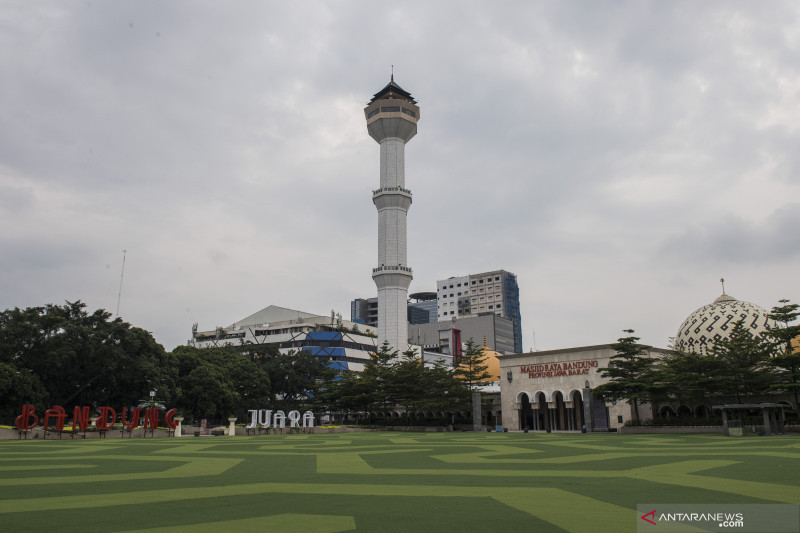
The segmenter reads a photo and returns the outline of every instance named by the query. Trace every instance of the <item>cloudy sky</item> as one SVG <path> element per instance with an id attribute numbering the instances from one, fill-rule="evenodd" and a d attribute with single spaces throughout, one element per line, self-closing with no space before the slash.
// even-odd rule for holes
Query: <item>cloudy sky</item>
<path id="1" fill-rule="evenodd" d="M 436 279 L 503 268 L 519 275 L 525 350 L 551 349 L 611 342 L 633 327 L 646 343 L 664 348 L 688 313 L 719 296 L 721 276 L 730 295 L 770 308 L 782 297 L 800 302 L 800 7 L 797 1 L 743 2 L 373 2 L 5 1 L 0 13 L 0 309 L 82 300 L 91 308 L 116 312 L 124 251 L 128 250 L 118 314 L 150 332 L 169 350 L 189 339 L 193 322 L 203 330 L 229 324 L 271 304 L 324 314 L 334 309 L 348 319 L 350 299 L 375 295 L 371 274 L 377 255 L 377 217 L 370 193 L 378 184 L 379 147 L 367 134 L 362 108 L 388 81 L 393 64 L 396 82 L 417 97 L 421 110 L 419 133 L 406 147 L 406 183 L 415 196 L 408 220 L 412 291 L 435 290 Z"/>

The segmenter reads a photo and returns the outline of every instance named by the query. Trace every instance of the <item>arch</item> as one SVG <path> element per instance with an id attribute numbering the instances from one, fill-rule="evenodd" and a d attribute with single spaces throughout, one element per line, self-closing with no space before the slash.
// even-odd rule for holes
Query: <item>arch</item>
<path id="1" fill-rule="evenodd" d="M 708 418 L 710 414 L 710 412 L 707 406 L 701 404 L 701 405 L 696 406 L 694 410 L 695 416 L 697 418 Z"/>
<path id="2" fill-rule="evenodd" d="M 665 405 L 660 408 L 659 413 L 659 414 L 662 418 L 666 418 L 675 417 L 676 415 L 675 411 L 672 407 L 668 405 Z"/>
<path id="3" fill-rule="evenodd" d="M 555 402 L 555 398 L 557 393 L 560 393 L 562 400 L 565 401 L 567 400 L 568 396 L 563 390 L 559 389 L 555 389 L 551 394 L 551 402 Z"/>
<path id="4" fill-rule="evenodd" d="M 534 429 L 549 431 L 551 427 L 551 423 L 549 411 L 548 400 L 546 393 L 540 391 L 536 393 L 535 402 L 537 405 L 537 414 L 535 422 L 536 422 Z"/>
<path id="5" fill-rule="evenodd" d="M 568 397 L 573 401 L 574 401 L 574 393 L 578 393 L 580 400 L 584 399 L 583 393 L 584 394 L 583 390 L 581 389 L 576 389 L 578 388 L 570 390 Z"/>
<path id="6" fill-rule="evenodd" d="M 517 404 L 521 403 L 521 399 L 523 395 L 527 396 L 529 400 L 533 397 L 531 394 L 525 391 L 520 391 L 517 395 L 515 399 L 515 403 Z"/>
<path id="7" fill-rule="evenodd" d="M 554 409 L 551 410 L 551 415 L 553 419 L 553 428 L 557 430 L 565 430 L 568 423 L 564 396 L 561 390 L 556 390 L 553 394 Z"/>
<path id="8" fill-rule="evenodd" d="M 544 397 L 544 401 L 548 403 L 552 401 L 552 399 L 551 394 L 546 392 L 542 390 L 538 390 L 534 393 L 533 398 L 537 398 L 537 395 L 542 394 Z"/>
<path id="9" fill-rule="evenodd" d="M 578 430 L 583 428 L 585 426 L 584 407 L 582 392 L 579 390 L 574 390 L 570 392 L 570 398 L 573 404 L 573 415 L 572 419 L 574 423 L 572 428 Z"/>
<path id="10" fill-rule="evenodd" d="M 522 393 L 519 395 L 520 399 L 519 422 L 519 429 L 530 429 L 534 427 L 534 414 L 529 395 L 526 393 Z"/>
<path id="11" fill-rule="evenodd" d="M 678 407 L 677 412 L 677 416 L 682 417 L 691 417 L 692 415 L 692 409 L 689 407 L 685 405 L 682 404 Z"/>

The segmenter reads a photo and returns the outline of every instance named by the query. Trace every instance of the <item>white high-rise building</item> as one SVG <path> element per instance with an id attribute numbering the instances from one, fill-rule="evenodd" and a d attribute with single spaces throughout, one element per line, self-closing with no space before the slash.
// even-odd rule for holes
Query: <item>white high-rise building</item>
<path id="1" fill-rule="evenodd" d="M 405 187 L 404 164 L 404 146 L 416 133 L 420 113 L 413 96 L 393 82 L 393 76 L 390 83 L 373 96 L 364 111 L 370 136 L 380 144 L 380 187 L 373 191 L 373 200 L 378 212 L 378 266 L 374 268 L 372 276 L 378 291 L 378 346 L 387 341 L 392 348 L 402 352 L 408 348 L 408 332 L 407 309 L 408 288 L 412 279 L 412 271 L 407 262 L 407 239 L 406 224 L 407 212 L 412 202 L 411 191 Z"/>

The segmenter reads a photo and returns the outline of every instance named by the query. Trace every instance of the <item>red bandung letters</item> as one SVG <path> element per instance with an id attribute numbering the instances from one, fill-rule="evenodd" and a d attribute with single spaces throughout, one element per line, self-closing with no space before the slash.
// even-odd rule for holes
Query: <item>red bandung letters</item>
<path id="1" fill-rule="evenodd" d="M 39 420 L 38 415 L 36 415 L 34 406 L 30 404 L 24 404 L 22 408 L 22 413 L 15 420 L 15 426 L 21 430 L 28 430 L 37 425 Z M 34 420 L 32 424 L 30 421 L 32 416 Z"/>
<path id="2" fill-rule="evenodd" d="M 21 413 L 15 420 L 15 427 L 21 431 L 27 431 L 38 425 L 39 419 L 33 404 L 24 404 Z M 55 424 L 55 430 L 62 431 L 67 415 L 63 407 L 55 405 L 45 411 L 43 422 L 44 429 L 48 428 L 52 420 Z M 101 430 L 111 430 L 117 421 L 117 413 L 113 408 L 106 406 L 98 407 L 99 415 L 96 421 L 96 426 Z M 75 406 L 73 413 L 73 420 L 72 431 L 86 430 L 89 424 L 90 416 L 90 406 Z M 128 410 L 125 406 L 122 411 L 121 422 L 125 429 L 130 430 L 138 427 L 142 409 L 138 407 L 133 408 L 131 414 L 131 420 L 126 422 Z M 144 429 L 157 429 L 160 415 L 158 408 L 150 407 L 145 410 L 143 420 Z M 178 411 L 173 408 L 166 412 L 164 419 L 165 425 L 171 429 L 176 429 L 179 423 L 174 418 Z"/>

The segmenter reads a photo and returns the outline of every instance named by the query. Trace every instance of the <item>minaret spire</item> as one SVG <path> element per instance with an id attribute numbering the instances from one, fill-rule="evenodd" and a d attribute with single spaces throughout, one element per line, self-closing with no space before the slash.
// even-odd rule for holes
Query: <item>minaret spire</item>
<path id="1" fill-rule="evenodd" d="M 392 66 L 391 83 L 375 94 L 364 110 L 369 134 L 380 146 L 380 177 L 379 188 L 373 191 L 373 202 L 378 212 L 378 265 L 371 272 L 378 291 L 378 347 L 387 342 L 392 350 L 403 352 L 409 347 L 407 313 L 408 288 L 412 279 L 412 271 L 407 262 L 407 232 L 406 225 L 407 213 L 412 201 L 411 191 L 406 188 L 404 168 L 404 148 L 406 143 L 416 135 L 419 109 L 412 95 L 394 83 Z"/>

